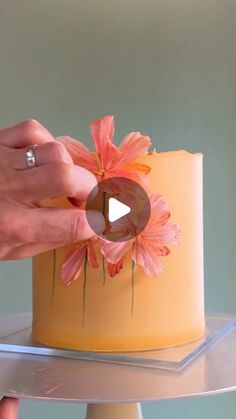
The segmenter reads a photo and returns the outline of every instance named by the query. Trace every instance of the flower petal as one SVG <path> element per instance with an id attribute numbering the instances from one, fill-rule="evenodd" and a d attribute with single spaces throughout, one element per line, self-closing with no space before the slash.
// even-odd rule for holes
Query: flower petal
<path id="1" fill-rule="evenodd" d="M 96 254 L 95 249 L 95 241 L 93 240 L 89 240 L 87 241 L 88 257 L 88 262 L 90 266 L 94 268 L 98 268 L 99 266 L 99 265 Z"/>
<path id="2" fill-rule="evenodd" d="M 106 240 L 102 241 L 101 252 L 104 256 L 106 260 L 110 263 L 114 264 L 118 262 L 123 258 L 126 253 L 130 248 L 135 239 L 119 242 L 114 242 L 108 241 Z"/>
<path id="3" fill-rule="evenodd" d="M 100 159 L 101 163 L 102 169 L 107 170 L 113 168 L 121 158 L 122 154 L 117 147 L 113 144 L 114 130 L 114 118 L 112 115 L 108 115 L 98 120 L 91 121 L 90 126 L 91 137 L 93 138 L 95 149 Z"/>
<path id="4" fill-rule="evenodd" d="M 146 230 L 143 233 L 145 238 L 149 239 L 150 240 L 155 240 L 157 243 L 162 244 L 179 244 L 180 242 L 180 226 L 178 223 L 174 222 L 169 222 L 164 225 L 160 225 L 155 228 L 154 226 L 152 229 Z"/>
<path id="5" fill-rule="evenodd" d="M 96 160 L 93 154 L 87 149 L 85 145 L 78 141 L 68 136 L 60 136 L 62 137 L 57 137 L 57 140 L 63 144 L 66 148 L 70 154 L 73 160 L 74 164 L 76 164 L 93 172 L 97 170 L 98 169 L 98 165 Z"/>
<path id="6" fill-rule="evenodd" d="M 129 169 L 127 170 L 137 171 L 145 174 L 146 175 L 151 172 L 151 167 L 145 164 L 144 164 L 134 161 L 135 162 L 128 163 L 123 166 L 123 169 Z"/>
<path id="7" fill-rule="evenodd" d="M 152 194 L 149 200 L 149 204 L 151 207 L 151 213 L 149 221 L 145 229 L 146 234 L 151 234 L 154 230 L 156 231 L 158 227 L 163 225 L 167 223 L 167 222 L 170 217 L 169 207 L 163 196 L 156 193 Z"/>
<path id="8" fill-rule="evenodd" d="M 122 260 L 118 261 L 118 262 L 114 264 L 110 263 L 108 263 L 108 271 L 110 276 L 113 277 L 118 274 L 123 267 L 123 260 Z"/>
<path id="9" fill-rule="evenodd" d="M 118 232 L 122 233 L 123 237 L 129 235 L 132 230 L 132 220 L 129 216 L 129 214 L 124 217 L 121 217 L 111 223 L 110 227 L 110 231 L 113 232 Z"/>
<path id="10" fill-rule="evenodd" d="M 157 194 L 153 194 L 150 198 L 151 210 L 151 216 L 147 225 L 145 229 L 142 233 L 143 237 L 149 240 L 152 240 L 161 245 L 166 244 L 179 244 L 180 232 L 180 227 L 178 223 L 174 222 L 168 222 L 170 215 L 169 209 L 168 205 L 162 196 Z"/>
<path id="11" fill-rule="evenodd" d="M 81 272 L 85 258 L 86 248 L 86 246 L 81 246 L 80 244 L 80 246 L 73 250 L 69 252 L 69 253 L 66 257 L 62 266 L 61 275 L 62 282 L 66 285 L 69 285 L 70 283 L 78 278 Z"/>
<path id="12" fill-rule="evenodd" d="M 164 212 L 169 212 L 169 207 L 163 196 L 156 193 L 152 194 L 149 201 L 150 201 L 151 209 L 152 214 L 158 214 Z"/>
<path id="13" fill-rule="evenodd" d="M 156 231 L 159 227 L 165 225 L 170 217 L 170 213 L 168 212 L 163 212 L 163 213 L 152 215 L 151 216 L 147 225 L 145 229 L 146 234 L 147 233 Z"/>
<path id="14" fill-rule="evenodd" d="M 136 264 L 142 266 L 146 275 L 154 277 L 159 275 L 163 272 L 163 268 L 160 257 L 157 253 L 153 248 L 152 246 L 148 246 L 146 242 L 142 241 L 138 238 L 135 243 L 134 249 L 132 257 Z"/>
<path id="15" fill-rule="evenodd" d="M 121 143 L 119 147 L 119 149 L 123 154 L 121 160 L 119 161 L 119 165 L 124 165 L 124 164 L 132 162 L 136 160 L 145 154 L 151 144 L 151 140 L 148 136 L 144 136 L 138 132 L 132 132 L 127 135 L 124 138 Z"/>
<path id="16" fill-rule="evenodd" d="M 93 138 L 96 151 L 97 151 L 98 154 L 103 145 L 103 138 L 107 136 L 112 143 L 113 141 L 115 128 L 114 130 L 114 116 L 112 115 L 107 115 L 102 118 L 97 120 L 95 120 L 91 121 L 90 126 L 91 134 Z"/>

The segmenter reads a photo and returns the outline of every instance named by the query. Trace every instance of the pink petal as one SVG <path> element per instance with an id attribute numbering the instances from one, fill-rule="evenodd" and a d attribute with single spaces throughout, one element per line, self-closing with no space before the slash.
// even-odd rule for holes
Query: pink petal
<path id="1" fill-rule="evenodd" d="M 117 147 L 113 144 L 114 130 L 114 117 L 111 115 L 107 115 L 101 119 L 92 121 L 90 124 L 90 128 L 91 136 L 93 139 L 95 149 L 101 161 L 101 167 L 105 170 L 112 169 L 117 163 L 121 159 L 122 154 Z"/>
<path id="2" fill-rule="evenodd" d="M 139 214 L 135 212 L 131 211 L 131 213 L 112 222 L 110 229 L 111 232 L 122 232 L 124 236 L 128 236 L 131 232 L 131 234 L 139 228 L 140 218 Z M 133 191 L 130 192 L 127 188 L 126 191 L 119 194 L 115 195 L 115 198 L 122 202 L 123 202 L 131 208 L 135 208 L 135 207 L 139 206 L 139 213 L 142 214 L 143 209 L 144 205 L 141 199 L 137 200 L 137 196 L 134 195 Z"/>
<path id="3" fill-rule="evenodd" d="M 125 136 L 121 143 L 119 147 L 119 150 L 123 153 L 122 157 L 119 162 L 120 166 L 130 162 L 132 162 L 136 160 L 145 154 L 151 144 L 151 141 L 149 137 L 141 135 L 139 132 L 132 132 Z"/>
<path id="4" fill-rule="evenodd" d="M 99 263 L 98 263 L 96 254 L 95 249 L 95 241 L 93 240 L 89 240 L 87 241 L 88 257 L 88 261 L 91 267 L 96 268 L 100 267 L 99 266 Z"/>
<path id="5" fill-rule="evenodd" d="M 164 212 L 169 212 L 169 207 L 163 196 L 156 193 L 154 193 L 150 198 L 149 202 L 150 200 L 151 210 L 152 214 L 158 214 Z"/>
<path id="6" fill-rule="evenodd" d="M 61 277 L 62 281 L 65 285 L 69 285 L 70 283 L 78 278 L 81 272 L 84 262 L 85 258 L 86 246 L 80 246 L 74 250 L 71 251 L 66 257 L 62 266 Z"/>
<path id="7" fill-rule="evenodd" d="M 85 145 L 78 141 L 68 136 L 60 136 L 62 137 L 57 137 L 57 140 L 63 144 L 66 147 L 72 158 L 74 163 L 93 172 L 97 171 L 98 169 L 98 164 L 93 154 L 87 149 Z"/>
<path id="8" fill-rule="evenodd" d="M 151 215 L 148 223 L 145 229 L 145 232 L 151 232 L 155 230 L 155 231 L 161 226 L 165 225 L 169 219 L 170 217 L 170 213 L 168 212 L 163 212 L 163 213 L 152 215 Z"/>
<path id="9" fill-rule="evenodd" d="M 123 233 L 124 236 L 128 235 L 130 232 L 132 224 L 131 223 L 130 217 L 127 215 L 124 217 L 122 217 L 113 222 L 112 223 L 110 229 L 111 232 L 119 232 Z"/>
<path id="10" fill-rule="evenodd" d="M 170 217 L 169 207 L 167 203 L 164 199 L 162 195 L 155 193 L 150 197 L 149 202 L 151 206 L 151 213 L 149 221 L 145 229 L 145 233 L 150 234 L 155 231 L 156 232 L 159 227 L 166 224 L 168 220 Z M 154 238 L 154 233 L 153 236 Z"/>
<path id="11" fill-rule="evenodd" d="M 150 239 L 145 236 L 142 236 L 141 242 L 144 247 L 150 250 L 150 252 L 156 252 L 154 253 L 158 256 L 165 256 L 169 255 L 170 251 L 168 247 L 164 244 L 157 241 L 156 238 L 156 236 L 154 239 Z M 140 238 L 137 239 L 140 240 Z"/>
<path id="12" fill-rule="evenodd" d="M 105 258 L 108 262 L 113 264 L 119 262 L 130 248 L 135 239 L 131 239 L 133 240 L 129 240 L 120 242 L 113 242 L 104 240 L 102 243 L 101 249 L 101 253 L 103 254 Z"/>
<path id="13" fill-rule="evenodd" d="M 99 154 L 101 146 L 102 146 L 103 139 L 104 137 L 108 137 L 111 142 L 113 142 L 115 127 L 114 129 L 114 116 L 112 115 L 107 115 L 102 118 L 97 120 L 95 120 L 91 121 L 90 125 L 91 133 L 92 136 L 94 141 L 95 148 L 98 154 Z"/>
<path id="14" fill-rule="evenodd" d="M 153 227 L 152 229 L 146 230 L 143 233 L 145 237 L 146 238 L 150 240 L 154 240 L 158 243 L 163 244 L 179 244 L 180 240 L 180 226 L 178 223 L 174 222 L 170 222 L 166 224 L 161 226 Z"/>
<path id="15" fill-rule="evenodd" d="M 172 222 L 168 222 L 170 216 L 169 207 L 162 195 L 154 194 L 150 197 L 151 211 L 151 216 L 148 224 L 142 234 L 149 240 L 153 240 L 159 243 L 164 244 L 179 244 L 180 228 L 179 223 Z"/>
<path id="16" fill-rule="evenodd" d="M 113 277 L 118 274 L 123 267 L 123 260 L 122 260 L 118 261 L 118 262 L 114 264 L 108 263 L 108 271 L 110 276 Z"/>
<path id="17" fill-rule="evenodd" d="M 133 259 L 135 263 L 143 267 L 145 274 L 152 277 L 160 275 L 163 271 L 163 268 L 160 257 L 157 253 L 152 247 L 153 246 L 148 246 L 146 242 L 145 243 L 143 242 L 139 239 L 137 239 L 135 243 L 133 255 Z"/>

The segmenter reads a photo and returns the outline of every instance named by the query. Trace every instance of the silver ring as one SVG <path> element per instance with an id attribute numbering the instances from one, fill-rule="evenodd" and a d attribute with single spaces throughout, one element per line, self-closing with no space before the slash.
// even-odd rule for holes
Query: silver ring
<path id="1" fill-rule="evenodd" d="M 29 146 L 28 146 L 26 150 L 26 160 L 28 168 L 36 167 L 37 165 L 36 160 L 35 149 L 38 145 L 39 144 L 34 144 Z"/>

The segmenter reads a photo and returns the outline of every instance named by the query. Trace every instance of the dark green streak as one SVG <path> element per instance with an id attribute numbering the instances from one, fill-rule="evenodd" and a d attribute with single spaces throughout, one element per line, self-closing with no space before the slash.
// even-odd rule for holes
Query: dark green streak
<path id="1" fill-rule="evenodd" d="M 103 275 L 103 285 L 105 285 L 106 279 L 105 264 L 105 259 L 103 255 L 102 257 L 102 261 Z"/>
<path id="2" fill-rule="evenodd" d="M 85 312 L 86 304 L 85 306 L 86 300 L 86 293 L 87 277 L 87 248 L 86 250 L 84 264 L 84 275 L 83 292 L 83 327 L 85 323 Z"/>
<path id="3" fill-rule="evenodd" d="M 103 191 L 102 198 L 102 212 L 105 218 L 106 202 L 106 192 Z M 105 263 L 105 259 L 103 255 L 102 257 L 102 261 L 103 277 L 103 285 L 105 285 L 106 280 Z"/>
<path id="4" fill-rule="evenodd" d="M 134 277 L 135 263 L 132 259 L 132 276 L 131 274 L 132 280 L 132 298 L 131 311 L 131 315 L 133 316 L 134 300 L 134 280 L 135 278 Z"/>
<path id="5" fill-rule="evenodd" d="M 105 217 L 106 202 L 106 192 L 103 191 L 102 198 L 102 212 Z"/>
<path id="6" fill-rule="evenodd" d="M 53 304 L 54 295 L 55 291 L 55 287 L 56 271 L 56 249 L 53 249 L 53 270 L 52 287 L 52 294 L 51 301 Z"/>

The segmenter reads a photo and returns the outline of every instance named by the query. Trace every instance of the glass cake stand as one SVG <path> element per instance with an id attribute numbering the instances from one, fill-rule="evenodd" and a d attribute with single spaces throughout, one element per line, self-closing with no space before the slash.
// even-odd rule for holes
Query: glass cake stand
<path id="1" fill-rule="evenodd" d="M 34 344 L 31 339 L 31 314 L 27 313 L 8 317 L 0 318 L 0 395 L 30 399 L 70 402 L 88 403 L 86 419 L 141 419 L 142 415 L 140 401 L 149 401 L 172 398 L 212 394 L 236 389 L 236 316 L 214 313 L 206 315 L 206 336 L 190 344 L 159 350 L 119 353 L 103 353 L 52 349 Z"/>

